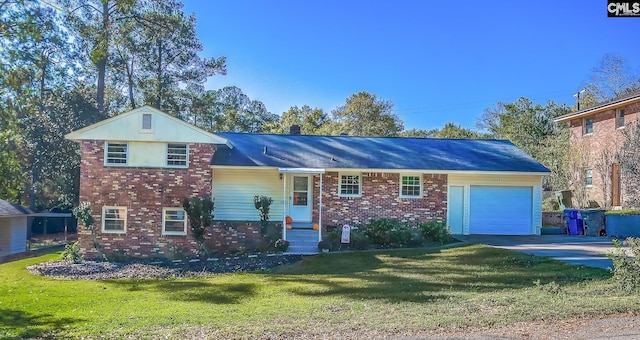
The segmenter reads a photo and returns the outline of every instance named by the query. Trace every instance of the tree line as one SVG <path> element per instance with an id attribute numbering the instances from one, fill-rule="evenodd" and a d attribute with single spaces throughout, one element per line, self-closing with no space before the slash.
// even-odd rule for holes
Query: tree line
<path id="1" fill-rule="evenodd" d="M 76 144 L 63 138 L 67 133 L 142 105 L 150 105 L 209 131 L 287 133 L 290 125 L 299 125 L 303 134 L 417 137 L 426 138 L 492 138 L 509 139 L 553 171 L 548 184 L 557 188 L 566 185 L 563 167 L 566 161 L 568 130 L 566 126 L 553 124 L 552 119 L 571 110 L 567 105 L 550 102 L 538 105 L 523 97 L 512 103 L 499 103 L 482 114 L 475 128 L 464 128 L 452 121 L 438 130 L 405 129 L 403 121 L 394 111 L 393 102 L 366 91 L 355 93 L 346 98 L 344 104 L 329 112 L 307 105 L 295 106 L 280 115 L 271 113 L 262 102 L 250 98 L 237 86 L 207 91 L 204 85 L 208 77 L 226 75 L 226 58 L 222 56 L 206 58 L 199 55 L 203 47 L 195 31 L 196 16 L 183 12 L 181 2 L 173 0 L 7 0 L 0 3 L 0 198 L 27 205 L 34 209 L 69 209 L 78 202 L 80 156 Z M 625 60 L 610 54 L 594 69 L 585 85 L 587 92 L 580 99 L 584 106 L 638 85 Z"/>

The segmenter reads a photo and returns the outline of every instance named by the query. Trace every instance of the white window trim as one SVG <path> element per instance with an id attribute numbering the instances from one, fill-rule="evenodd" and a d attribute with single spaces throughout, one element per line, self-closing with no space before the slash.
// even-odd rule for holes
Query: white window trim
<path id="1" fill-rule="evenodd" d="M 104 147 L 104 166 L 117 167 L 129 166 L 129 154 L 130 146 L 128 142 L 122 142 L 113 141 L 109 142 L 105 142 Z M 109 163 L 107 162 L 108 158 L 108 150 L 109 144 L 125 144 L 126 146 L 126 163 Z"/>
<path id="2" fill-rule="evenodd" d="M 593 185 L 593 170 L 592 168 L 589 168 L 585 169 L 585 186 L 588 187 L 592 187 Z M 591 184 L 587 184 L 587 178 L 590 178 L 587 175 L 587 174 L 590 170 L 591 174 Z"/>
<path id="3" fill-rule="evenodd" d="M 582 123 L 582 128 L 583 136 L 588 136 L 593 134 L 595 121 L 593 117 L 584 117 Z M 591 127 L 592 132 L 587 132 L 587 120 L 590 119 L 591 119 L 592 122 Z"/>
<path id="4" fill-rule="evenodd" d="M 126 234 L 127 228 L 127 223 L 128 211 L 127 207 L 123 206 L 103 206 L 102 211 L 102 225 L 101 232 L 103 233 L 122 234 Z M 122 231 L 116 230 L 105 230 L 105 214 L 107 209 L 124 209 L 124 227 Z"/>
<path id="5" fill-rule="evenodd" d="M 362 197 L 362 184 L 363 178 L 362 173 L 352 172 L 346 172 L 342 173 L 338 173 L 338 193 L 339 197 Z M 358 185 L 359 183 L 359 194 L 342 194 L 342 189 L 341 191 L 342 185 L 342 176 L 358 176 L 359 178 Z"/>
<path id="6" fill-rule="evenodd" d="M 424 190 L 423 183 L 423 176 L 422 174 L 410 173 L 400 173 L 399 182 L 399 197 L 402 198 L 422 198 L 424 194 L 423 191 Z M 420 194 L 415 196 L 411 195 L 403 195 L 402 192 L 403 183 L 402 182 L 402 177 L 406 177 L 404 176 L 418 177 L 419 179 L 420 190 Z"/>
<path id="7" fill-rule="evenodd" d="M 150 113 L 144 112 L 140 114 L 139 125 L 139 132 L 141 133 L 145 133 L 150 134 L 154 133 L 155 129 L 154 130 L 155 124 L 155 122 L 154 115 Z M 147 114 L 151 116 L 151 128 L 149 129 L 144 129 L 143 127 L 144 115 L 148 115 Z"/>
<path id="8" fill-rule="evenodd" d="M 618 121 L 620 117 L 620 113 L 621 111 L 623 112 L 626 110 L 622 109 L 618 109 L 616 110 L 615 119 L 615 125 L 616 129 L 624 129 L 626 125 L 626 121 L 620 126 L 618 126 Z M 625 116 L 623 117 L 626 117 L 626 113 Z"/>
<path id="9" fill-rule="evenodd" d="M 189 155 L 190 151 L 189 144 L 185 143 L 168 143 L 166 144 L 165 153 L 165 166 L 169 168 L 188 168 L 189 166 Z M 184 165 L 172 165 L 168 164 L 169 162 L 168 158 L 169 150 L 169 144 L 172 144 L 185 145 L 186 149 L 186 164 Z"/>
<path id="10" fill-rule="evenodd" d="M 185 209 L 179 208 L 163 208 L 162 215 L 162 235 L 177 235 L 182 236 L 187 235 L 187 218 L 186 211 L 183 210 Z M 168 211 L 184 211 L 184 217 L 185 215 L 183 232 L 167 231 L 165 230 L 166 224 L 166 212 Z"/>

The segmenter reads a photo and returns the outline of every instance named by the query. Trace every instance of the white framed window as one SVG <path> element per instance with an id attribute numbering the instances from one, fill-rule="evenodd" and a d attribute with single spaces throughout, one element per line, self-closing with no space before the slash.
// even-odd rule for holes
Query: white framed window
<path id="1" fill-rule="evenodd" d="M 188 167 L 188 144 L 167 144 L 166 165 L 170 167 Z"/>
<path id="2" fill-rule="evenodd" d="M 187 235 L 187 223 L 186 214 L 184 209 L 178 208 L 163 208 L 163 209 L 162 235 Z"/>
<path id="3" fill-rule="evenodd" d="M 422 197 L 422 175 L 404 175 L 400 174 L 400 198 L 418 198 Z"/>
<path id="4" fill-rule="evenodd" d="M 102 210 L 102 233 L 126 233 L 127 213 L 127 207 L 109 206 L 104 206 Z"/>
<path id="5" fill-rule="evenodd" d="M 114 166 L 123 165 L 128 165 L 128 143 L 117 143 L 107 142 L 105 146 L 105 165 L 110 165 Z"/>
<path id="6" fill-rule="evenodd" d="M 625 110 L 623 109 L 618 109 L 616 112 L 616 128 L 623 128 L 625 125 Z"/>
<path id="7" fill-rule="evenodd" d="M 588 135 L 593 133 L 593 124 L 594 122 L 593 117 L 588 117 L 590 118 L 584 118 L 583 121 L 583 135 Z"/>
<path id="8" fill-rule="evenodd" d="M 339 185 L 339 197 L 361 197 L 362 191 L 361 174 L 356 174 L 352 173 L 350 174 L 340 174 Z"/>
<path id="9" fill-rule="evenodd" d="M 585 184 L 588 186 L 592 185 L 593 176 L 593 172 L 592 169 L 586 169 L 585 174 Z"/>

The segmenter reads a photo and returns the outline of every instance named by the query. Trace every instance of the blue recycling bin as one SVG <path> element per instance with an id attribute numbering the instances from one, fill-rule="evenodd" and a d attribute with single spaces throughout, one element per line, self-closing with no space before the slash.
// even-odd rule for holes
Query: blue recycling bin
<path id="1" fill-rule="evenodd" d="M 566 222 L 567 230 L 567 235 L 581 235 L 584 229 L 583 225 L 583 221 L 580 215 L 579 210 L 575 209 L 564 209 L 563 214 Z"/>

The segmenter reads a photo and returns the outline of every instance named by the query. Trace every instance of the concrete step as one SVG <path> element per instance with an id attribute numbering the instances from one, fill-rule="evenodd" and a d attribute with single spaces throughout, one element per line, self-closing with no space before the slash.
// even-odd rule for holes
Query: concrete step
<path id="1" fill-rule="evenodd" d="M 319 252 L 317 246 L 317 245 L 312 247 L 308 246 L 297 246 L 293 244 L 291 244 L 286 253 L 288 254 L 307 255 L 318 254 Z"/>

